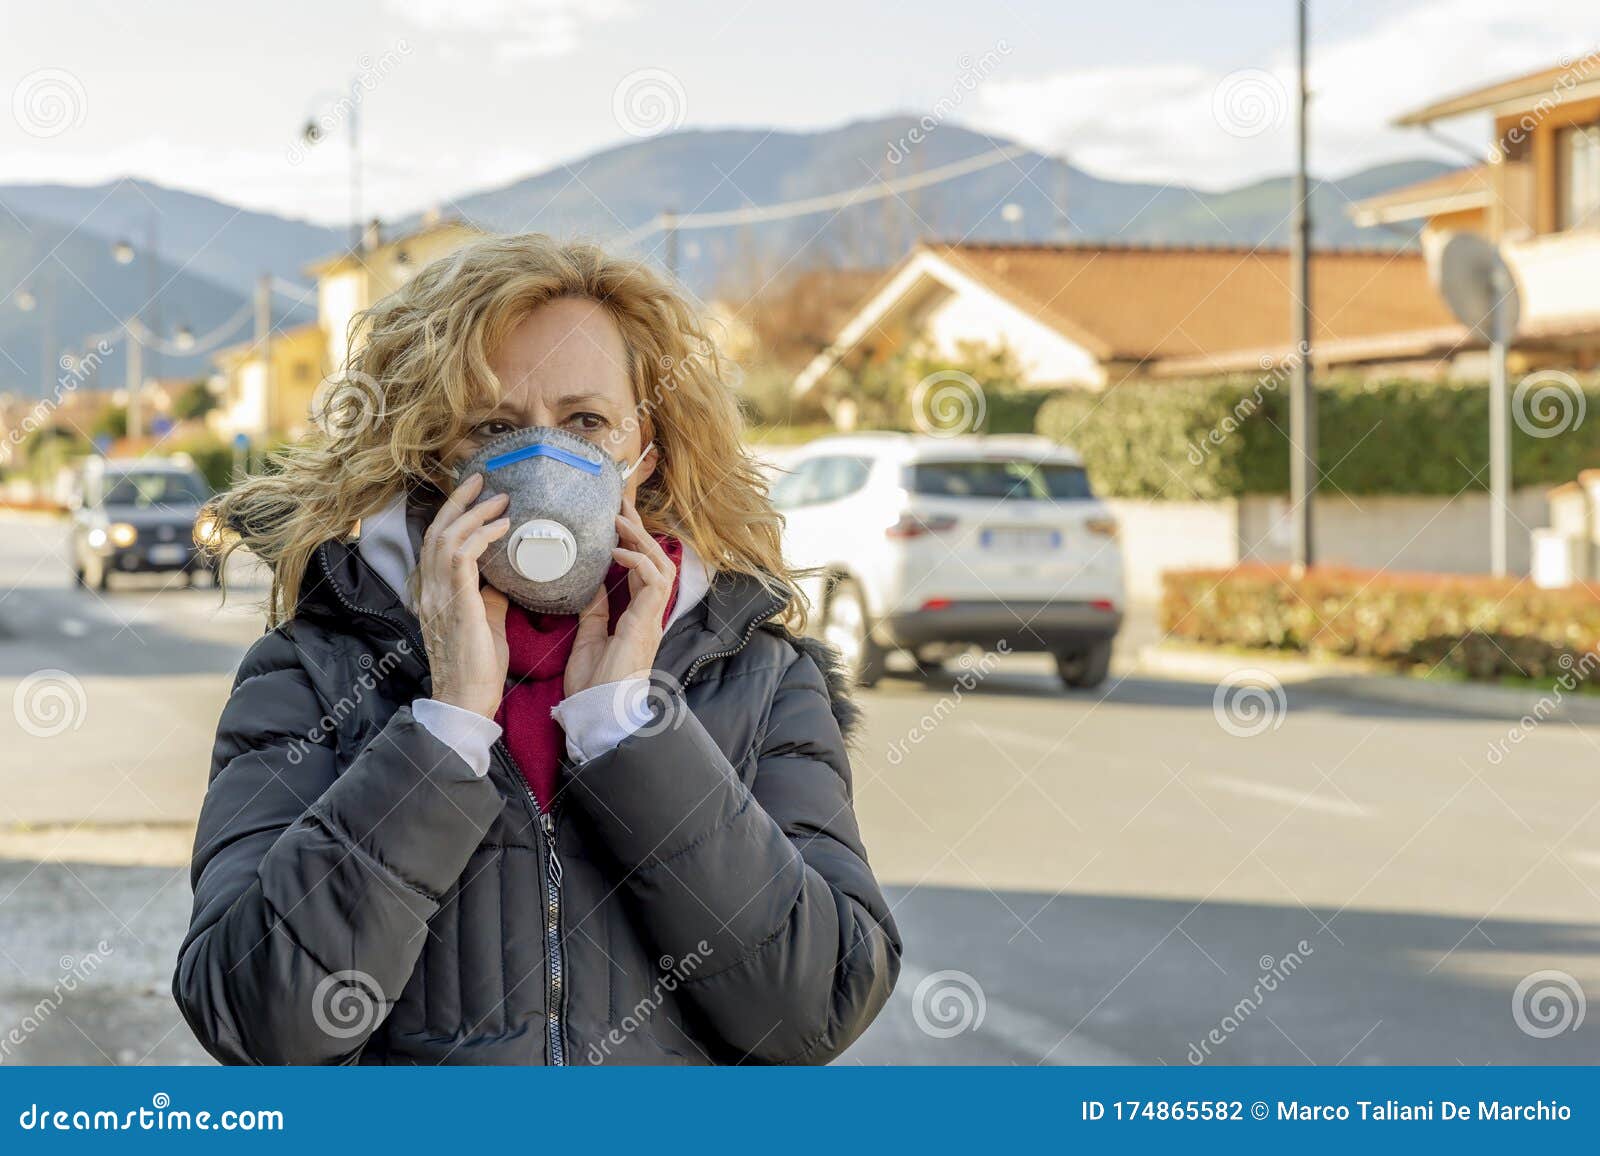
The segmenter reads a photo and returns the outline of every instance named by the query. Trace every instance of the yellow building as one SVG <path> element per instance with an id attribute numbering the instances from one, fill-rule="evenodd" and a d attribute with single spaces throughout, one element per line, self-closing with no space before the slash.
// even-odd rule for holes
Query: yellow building
<path id="1" fill-rule="evenodd" d="M 1600 265 L 1600 54 L 1592 54 L 1566 64 L 1450 96 L 1397 118 L 1398 126 L 1430 126 L 1468 116 L 1487 117 L 1493 126 L 1487 162 L 1359 202 L 1350 209 L 1354 220 L 1363 226 L 1419 227 L 1424 251 L 1434 259 L 1449 236 L 1458 231 L 1479 233 L 1499 245 L 1516 279 L 1523 313 L 1516 347 L 1583 369 L 1600 364 L 1600 281 L 1593 273 Z"/>
<path id="2" fill-rule="evenodd" d="M 271 356 L 263 357 L 259 341 L 253 340 L 224 348 L 214 356 L 220 405 L 210 416 L 210 426 L 226 438 L 242 433 L 256 441 L 270 437 L 298 438 L 309 429 L 312 406 L 319 386 L 343 365 L 348 353 L 348 330 L 353 317 L 404 285 L 419 269 L 482 235 L 480 230 L 462 220 L 428 217 L 418 229 L 384 241 L 377 221 L 368 227 L 361 246 L 308 267 L 317 284 L 318 321 L 271 335 L 266 344 Z"/>
<path id="3" fill-rule="evenodd" d="M 308 324 L 272 334 L 267 342 L 268 356 L 263 357 L 258 341 L 244 342 L 220 349 L 213 358 L 220 378 L 219 405 L 210 415 L 211 426 L 226 438 L 241 433 L 258 440 L 270 434 L 296 438 L 309 430 L 312 402 L 316 389 L 328 371 L 325 337 L 318 324 Z"/>
<path id="4" fill-rule="evenodd" d="M 308 267 L 307 272 L 317 280 L 319 324 L 327 339 L 329 364 L 333 369 L 343 365 L 347 356 L 349 324 L 356 315 L 403 286 L 415 273 L 436 259 L 446 256 L 482 235 L 482 231 L 458 218 L 427 217 L 418 229 L 385 241 L 377 222 L 369 227 L 360 250 L 352 250 Z"/>

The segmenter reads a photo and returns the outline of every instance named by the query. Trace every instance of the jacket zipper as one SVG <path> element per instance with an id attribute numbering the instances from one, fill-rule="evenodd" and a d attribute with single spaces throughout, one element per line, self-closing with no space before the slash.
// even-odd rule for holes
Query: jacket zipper
<path id="1" fill-rule="evenodd" d="M 745 628 L 737 644 L 724 650 L 705 653 L 693 660 L 680 681 L 680 689 L 686 689 L 702 667 L 713 661 L 729 657 L 741 651 L 747 645 L 755 630 L 783 606 L 784 602 L 780 600 L 770 604 L 764 612 L 752 618 Z"/>
<path id="2" fill-rule="evenodd" d="M 544 836 L 545 850 L 545 938 L 548 962 L 547 975 L 546 1024 L 551 1066 L 566 1065 L 564 1016 L 565 1008 L 564 958 L 562 947 L 561 924 L 563 868 L 556 849 L 555 803 L 548 811 L 541 809 L 537 798 L 502 738 L 494 744 L 522 784 Z"/>

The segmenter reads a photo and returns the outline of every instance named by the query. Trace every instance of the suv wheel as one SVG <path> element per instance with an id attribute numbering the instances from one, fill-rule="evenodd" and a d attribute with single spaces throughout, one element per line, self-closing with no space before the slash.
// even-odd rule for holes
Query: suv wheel
<path id="1" fill-rule="evenodd" d="M 840 578 L 834 582 L 827 600 L 821 635 L 838 653 L 843 664 L 857 685 L 871 687 L 879 681 L 884 671 L 884 651 L 870 638 L 866 607 L 858 584 L 850 578 Z"/>
<path id="2" fill-rule="evenodd" d="M 81 584 L 87 588 L 100 592 L 107 592 L 109 585 L 109 568 L 104 558 L 96 553 L 90 553 L 83 564 Z"/>
<path id="3" fill-rule="evenodd" d="M 1058 651 L 1055 656 L 1058 675 L 1065 686 L 1070 689 L 1089 689 L 1101 685 L 1108 676 L 1113 644 L 1109 639 L 1075 649 Z"/>

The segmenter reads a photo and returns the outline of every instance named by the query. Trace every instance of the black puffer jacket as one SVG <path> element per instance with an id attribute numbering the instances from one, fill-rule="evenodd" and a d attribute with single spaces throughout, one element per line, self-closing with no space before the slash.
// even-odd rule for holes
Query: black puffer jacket
<path id="1" fill-rule="evenodd" d="M 885 1003 L 898 973 L 900 942 L 857 832 L 843 732 L 853 717 L 821 649 L 763 625 L 780 604 L 755 582 L 724 577 L 666 633 L 656 665 L 664 675 L 655 721 L 608 753 L 565 771 L 552 819 L 542 822 L 503 744 L 484 779 L 413 719 L 408 703 L 430 691 L 416 620 L 350 545 L 327 543 L 314 558 L 296 619 L 266 635 L 247 654 L 221 719 L 193 859 L 194 910 L 175 973 L 174 994 L 197 1038 L 219 1061 L 241 1063 L 826 1063 L 856 1039 Z"/>

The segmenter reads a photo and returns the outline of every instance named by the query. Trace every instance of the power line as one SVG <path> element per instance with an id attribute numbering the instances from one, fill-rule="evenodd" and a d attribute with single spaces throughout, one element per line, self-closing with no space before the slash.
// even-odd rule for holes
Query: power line
<path id="1" fill-rule="evenodd" d="M 904 192 L 934 185 L 1008 162 L 1030 151 L 1022 146 L 1011 146 L 909 176 L 843 191 L 770 205 L 684 215 L 661 214 L 617 240 L 621 246 L 632 245 L 662 230 L 706 229 L 807 216 L 899 195 Z"/>

